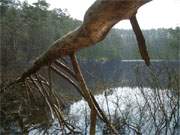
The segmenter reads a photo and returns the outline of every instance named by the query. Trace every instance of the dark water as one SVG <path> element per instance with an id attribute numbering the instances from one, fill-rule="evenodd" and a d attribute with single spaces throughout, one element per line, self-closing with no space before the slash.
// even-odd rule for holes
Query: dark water
<path id="1" fill-rule="evenodd" d="M 166 104 L 171 105 L 178 99 L 176 96 L 177 94 L 172 95 L 172 92 L 169 92 L 170 88 L 172 90 L 179 91 L 180 69 L 179 67 L 180 61 L 172 61 L 152 60 L 150 67 L 145 66 L 144 61 L 130 60 L 132 61 L 126 60 L 121 61 L 119 60 L 114 60 L 110 61 L 82 61 L 80 62 L 82 70 L 88 85 L 95 94 L 102 94 L 98 96 L 100 105 L 104 100 L 104 91 L 108 88 L 112 88 L 109 93 L 109 102 L 111 102 L 111 99 L 115 99 L 113 93 L 122 93 L 123 87 L 127 88 L 125 93 L 126 97 L 123 99 L 133 99 L 133 101 L 138 102 L 142 103 L 142 107 L 145 103 L 142 97 L 135 101 L 135 95 L 139 96 L 140 88 L 150 89 L 150 96 L 154 97 L 154 90 L 169 90 L 164 94 L 159 94 L 163 97 L 161 97 Z M 51 127 L 51 131 L 55 129 L 54 124 L 58 127 L 56 122 L 52 119 L 48 109 L 41 97 L 34 90 L 35 99 L 31 94 L 29 98 L 28 95 L 24 89 L 24 86 L 15 86 L 4 92 L 0 94 L 1 107 L 0 112 L 0 134 L 11 134 L 13 135 L 22 134 L 22 129 L 24 130 L 23 134 L 28 134 L 28 130 L 37 131 L 33 128 L 41 129 L 43 131 Z M 76 91 L 76 90 L 65 81 L 58 77 L 59 76 L 54 75 L 54 81 L 55 90 L 59 93 L 64 97 L 69 97 L 70 100 L 76 99 L 80 100 L 81 98 Z M 80 109 L 79 105 L 83 108 L 89 108 L 84 106 L 84 101 L 80 101 L 71 106 L 67 105 L 69 106 L 68 113 L 74 114 L 74 118 L 79 117 L 79 121 L 85 118 L 84 117 L 76 116 L 80 112 L 85 113 Z M 130 104 L 126 101 L 121 100 L 118 104 L 121 104 L 120 110 L 124 111 L 126 113 L 128 107 L 136 108 L 136 104 Z M 113 114 L 115 110 L 112 104 L 110 108 Z M 175 109 L 176 119 L 179 110 Z M 131 121 L 136 115 L 131 114 Z M 79 125 L 77 121 L 77 126 L 81 127 L 82 123 L 81 121 Z M 175 121 L 177 122 L 177 120 L 173 118 L 172 123 Z M 174 127 L 170 123 L 170 129 Z M 118 88 L 118 90 L 113 90 L 113 88 Z M 155 100 L 151 102 L 159 103 Z M 175 111 L 171 107 L 170 111 Z M 169 112 L 169 110 L 165 107 L 167 112 Z M 120 94 L 120 98 L 124 97 Z M 162 112 L 158 112 L 160 116 Z M 130 131 L 129 134 L 134 132 Z M 147 108 L 147 114 L 149 113 Z M 175 127 L 178 128 L 179 133 L 179 127 Z M 170 131 L 167 132 L 170 134 Z M 83 102 L 83 106 L 81 103 Z M 164 133 L 165 131 L 161 132 Z"/>
<path id="2" fill-rule="evenodd" d="M 151 66 L 147 67 L 142 60 L 125 60 L 121 61 L 115 60 L 111 60 L 113 61 L 101 62 L 93 62 L 95 61 L 83 62 L 81 63 L 83 70 L 88 82 L 93 84 L 93 79 L 95 84 L 96 81 L 103 81 L 109 83 L 114 83 L 119 85 L 117 86 L 137 86 L 140 84 L 137 80 L 141 79 L 140 80 L 143 86 L 150 86 L 149 81 L 148 83 L 148 78 L 152 78 L 152 76 L 156 76 L 160 83 L 164 87 L 169 87 L 165 84 L 167 84 L 169 74 L 174 74 L 179 75 L 180 67 L 179 68 L 180 61 L 171 61 L 155 60 L 151 60 Z"/>
<path id="3" fill-rule="evenodd" d="M 151 66 L 147 67 L 142 60 L 122 60 L 100 61 L 96 61 L 91 60 L 87 61 L 80 61 L 81 68 L 86 81 L 88 85 L 95 94 L 101 93 L 104 89 L 108 88 L 117 87 L 136 87 L 140 85 L 144 87 L 151 87 L 170 88 L 176 86 L 177 86 L 178 81 L 180 77 L 180 61 L 178 60 L 174 60 L 169 61 L 165 60 L 151 60 Z M 54 80 L 56 88 L 61 92 L 67 95 L 71 96 L 78 95 L 74 89 L 65 81 L 64 81 L 58 77 Z M 176 84 L 172 85 L 172 80 Z"/>

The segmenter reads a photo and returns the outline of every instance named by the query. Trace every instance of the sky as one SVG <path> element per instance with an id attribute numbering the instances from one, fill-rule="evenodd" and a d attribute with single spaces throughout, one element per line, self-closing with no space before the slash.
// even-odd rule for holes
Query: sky
<path id="1" fill-rule="evenodd" d="M 143 6 L 138 10 L 137 17 L 139 23 L 141 28 L 143 29 L 162 28 L 174 28 L 178 26 L 180 26 L 180 0 L 154 0 Z M 71 17 L 75 18 L 79 20 L 83 20 L 83 17 L 85 13 L 88 8 L 95 0 L 46 0 L 46 1 L 51 4 L 50 9 L 54 8 L 58 8 L 67 9 Z M 115 25 L 114 27 L 116 28 L 127 29 L 131 29 L 131 26 L 128 20 L 124 21 L 122 21 Z M 26 0 L 30 3 L 37 1 L 38 0 Z"/>

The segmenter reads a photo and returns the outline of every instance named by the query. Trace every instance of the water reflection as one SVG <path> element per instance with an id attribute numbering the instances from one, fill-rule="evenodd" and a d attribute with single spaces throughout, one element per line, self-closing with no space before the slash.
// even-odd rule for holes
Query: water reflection
<path id="1" fill-rule="evenodd" d="M 173 135 L 171 134 L 178 135 L 180 132 L 180 94 L 178 90 L 158 89 L 135 87 L 136 88 L 126 87 L 119 87 L 119 88 L 106 89 L 103 93 L 95 96 L 99 104 L 102 109 L 106 114 L 108 118 L 116 128 L 120 134 L 134 135 L 135 134 L 152 135 L 156 134 L 161 135 Z M 68 133 L 68 129 L 62 130 L 62 125 L 59 125 L 58 121 L 53 119 L 47 107 L 39 94 L 34 91 L 34 93 L 28 93 L 22 89 L 24 89 L 23 85 L 20 86 L 14 86 L 9 90 L 4 92 L 1 96 L 1 119 L 0 134 L 8 134 L 13 135 L 20 134 L 39 135 L 43 134 L 52 135 L 60 135 L 64 132 Z M 65 118 L 66 121 L 75 127 L 76 135 L 80 134 L 87 135 L 89 132 L 90 119 L 89 118 L 89 108 L 86 102 L 82 99 L 72 104 L 64 110 Z M 107 135 L 112 134 L 108 127 L 98 118 L 96 129 L 98 135 Z"/>
<path id="2" fill-rule="evenodd" d="M 46 105 L 44 101 L 40 95 L 37 91 L 33 91 L 33 93 L 27 91 L 24 85 L 22 84 L 18 84 L 11 87 L 9 88 L 2 92 L 1 91 L 0 98 L 0 134 L 4 135 L 7 135 L 28 134 L 29 131 L 37 128 L 42 130 L 46 128 L 52 121 L 52 117 L 51 119 L 50 114 Z"/>
<path id="3" fill-rule="evenodd" d="M 102 94 L 96 96 L 98 103 L 114 125 L 116 125 L 116 129 L 119 129 L 119 133 L 128 135 L 139 134 L 149 135 L 160 134 L 164 135 L 165 134 L 171 135 L 180 133 L 180 124 L 179 113 L 180 111 L 178 106 L 180 101 L 178 101 L 178 95 L 174 96 L 171 90 L 163 90 L 147 88 L 140 88 L 121 87 L 109 90 L 108 90 Z M 89 123 L 89 119 L 86 118 L 89 116 L 89 109 L 87 104 L 84 100 L 80 100 L 80 101 L 73 104 L 70 108 L 69 115 L 73 116 L 77 126 L 81 128 L 84 134 L 88 133 Z M 103 123 L 99 122 L 97 125 L 97 135 L 109 134 L 107 127 Z"/>

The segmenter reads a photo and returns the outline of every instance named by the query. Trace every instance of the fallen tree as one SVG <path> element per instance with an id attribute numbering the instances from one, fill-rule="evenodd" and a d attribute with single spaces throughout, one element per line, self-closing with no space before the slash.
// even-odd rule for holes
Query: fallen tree
<path id="1" fill-rule="evenodd" d="M 32 66 L 25 72 L 16 80 L 12 83 L 7 86 L 10 86 L 15 83 L 22 82 L 30 81 L 39 90 L 43 89 L 43 81 L 48 82 L 44 79 L 39 77 L 37 73 L 43 66 L 48 66 L 50 70 L 54 71 L 72 84 L 84 98 L 88 103 L 91 110 L 91 119 L 90 134 L 94 135 L 95 133 L 96 120 L 96 116 L 103 120 L 112 130 L 115 134 L 119 134 L 118 133 L 108 120 L 106 116 L 100 108 L 91 92 L 88 88 L 84 80 L 83 76 L 81 72 L 80 67 L 76 58 L 76 53 L 81 49 L 94 45 L 104 39 L 113 26 L 120 21 L 129 18 L 136 36 L 139 48 L 140 53 L 146 64 L 148 65 L 150 64 L 144 38 L 137 21 L 135 16 L 138 8 L 152 0 L 97 0 L 87 11 L 84 17 L 84 20 L 81 26 L 65 35 L 59 39 L 54 42 L 47 51 L 42 54 L 41 56 L 36 59 Z M 57 106 L 55 106 L 53 110 L 53 105 L 47 98 L 47 102 L 48 106 L 52 106 L 50 109 L 57 117 L 61 119 L 61 122 L 65 123 L 63 117 L 59 117 L 60 114 L 57 113 Z M 61 59 L 69 55 L 73 70 L 66 65 L 62 62 L 57 59 Z M 60 72 L 62 68 L 66 72 Z M 51 83 L 49 83 L 49 87 L 51 90 Z M 41 90 L 42 95 L 46 95 L 42 92 Z"/>
<path id="2" fill-rule="evenodd" d="M 148 2 L 152 0 L 97 0 L 87 11 L 84 17 L 84 20 L 82 25 L 73 31 L 70 32 L 54 42 L 47 51 L 38 58 L 35 61 L 33 65 L 28 71 L 24 73 L 21 80 L 25 79 L 26 77 L 40 69 L 41 67 L 49 64 L 56 60 L 58 58 L 70 55 L 77 52 L 80 49 L 94 45 L 104 39 L 107 34 L 115 24 L 122 20 L 126 19 L 130 19 L 134 30 L 139 40 L 140 51 L 143 59 L 145 59 L 146 63 L 149 64 L 149 59 L 145 45 L 145 42 L 141 33 L 139 30 L 136 19 L 135 15 L 139 7 Z"/>

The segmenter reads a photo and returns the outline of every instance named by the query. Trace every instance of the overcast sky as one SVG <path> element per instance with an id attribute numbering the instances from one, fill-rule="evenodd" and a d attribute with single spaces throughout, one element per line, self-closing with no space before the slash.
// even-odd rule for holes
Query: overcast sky
<path id="1" fill-rule="evenodd" d="M 137 17 L 141 28 L 143 29 L 158 28 L 168 28 L 173 27 L 180 26 L 180 0 L 153 0 L 153 1 L 141 7 L 138 11 Z M 83 17 L 85 12 L 88 8 L 95 0 L 45 0 L 51 5 L 50 8 L 61 8 L 65 9 L 66 8 L 71 16 L 72 17 L 81 20 L 83 20 Z M 129 21 L 123 21 L 114 26 L 117 28 L 119 28 L 130 29 L 131 27 L 129 23 Z M 30 3 L 37 1 L 38 0 L 28 0 L 29 4 Z"/>

